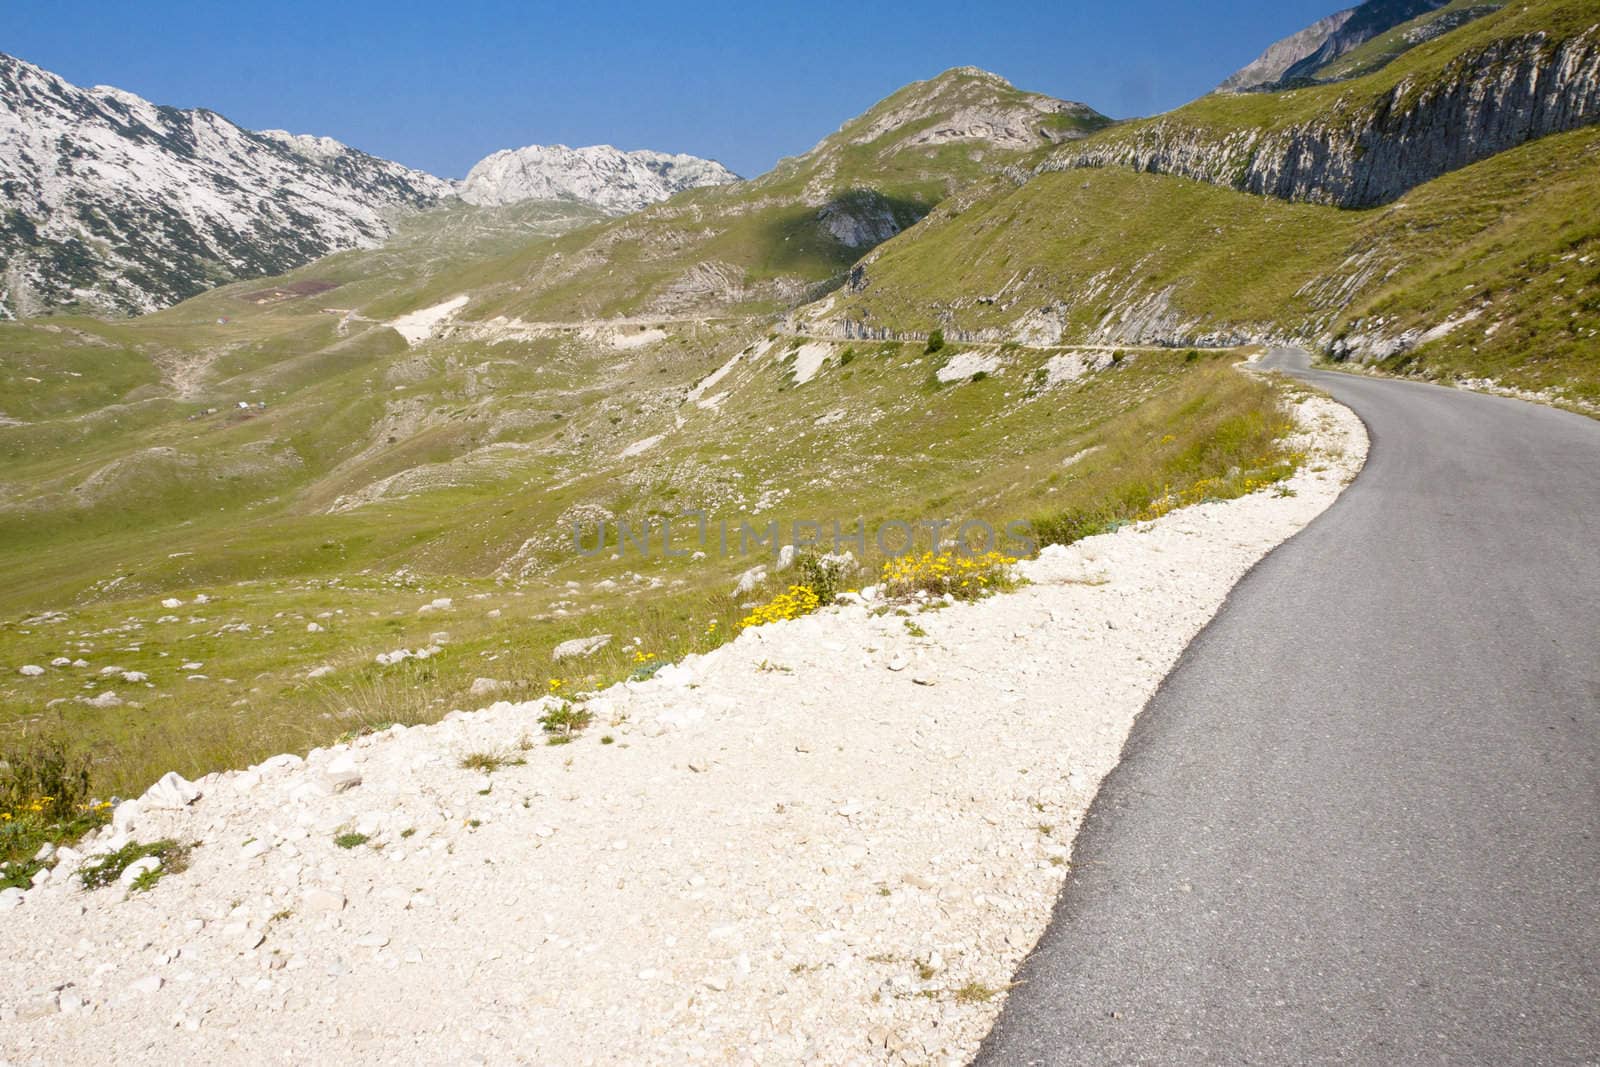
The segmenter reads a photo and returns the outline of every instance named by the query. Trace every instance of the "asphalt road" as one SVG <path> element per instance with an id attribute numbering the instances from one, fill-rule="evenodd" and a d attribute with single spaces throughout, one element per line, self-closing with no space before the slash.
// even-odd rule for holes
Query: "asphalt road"
<path id="1" fill-rule="evenodd" d="M 1600 1063 L 1600 422 L 1522 402 L 1411 383 L 1295 369 L 1361 415 L 1373 439 L 1366 469 L 1328 512 L 1256 566 L 1187 651 L 1135 725 L 1123 759 L 1091 806 L 1055 916 L 977 1061 L 984 1064 Z M 1303 369 L 1304 355 L 1281 349 L 1268 362 Z"/>

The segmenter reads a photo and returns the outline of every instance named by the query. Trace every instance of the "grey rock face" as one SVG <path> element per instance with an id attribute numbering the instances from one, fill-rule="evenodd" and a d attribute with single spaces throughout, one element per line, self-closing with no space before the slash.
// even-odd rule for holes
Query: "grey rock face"
<path id="1" fill-rule="evenodd" d="M 1220 92 L 1237 92 L 1274 84 L 1281 80 L 1289 69 L 1315 54 L 1327 44 L 1356 11 L 1352 8 L 1335 13 L 1271 45 L 1256 59 L 1223 81 L 1216 89 Z"/>
<path id="2" fill-rule="evenodd" d="M 1422 183 L 1534 139 L 1600 121 L 1600 30 L 1591 29 L 1554 47 L 1544 34 L 1507 39 L 1456 60 L 1427 85 L 1404 81 L 1378 99 L 1336 115 L 1273 131 L 1237 131 L 1221 137 L 1195 129 L 1179 119 L 1154 121 L 1126 140 L 1077 148 L 1042 165 L 1045 171 L 1108 165 L 1177 175 L 1258 194 L 1356 209 L 1390 202 Z"/>

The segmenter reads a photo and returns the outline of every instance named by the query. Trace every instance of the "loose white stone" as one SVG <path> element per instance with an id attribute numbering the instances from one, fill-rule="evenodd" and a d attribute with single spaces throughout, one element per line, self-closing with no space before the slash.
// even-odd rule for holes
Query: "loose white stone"
<path id="1" fill-rule="evenodd" d="M 320 888 L 310 888 L 303 893 L 301 899 L 302 908 L 309 913 L 337 912 L 345 908 L 346 898 L 342 892 L 334 889 Z"/>
<path id="2" fill-rule="evenodd" d="M 195 802 L 201 795 L 199 788 L 175 772 L 168 772 L 145 792 L 139 801 L 144 808 L 159 810 L 182 810 Z"/>

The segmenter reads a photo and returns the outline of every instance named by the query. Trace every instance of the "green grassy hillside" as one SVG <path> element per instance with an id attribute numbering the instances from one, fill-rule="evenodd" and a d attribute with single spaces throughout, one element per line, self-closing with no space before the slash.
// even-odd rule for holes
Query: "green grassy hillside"
<path id="1" fill-rule="evenodd" d="M 1275 335 L 1300 336 L 1327 347 L 1359 340 L 1374 348 L 1409 336 L 1412 346 L 1387 365 L 1413 372 L 1493 377 L 1518 388 L 1562 391 L 1573 400 L 1600 402 L 1600 272 L 1595 244 L 1600 224 L 1591 186 L 1600 158 L 1600 129 L 1547 138 L 1426 184 L 1396 205 L 1357 212 L 1253 197 L 1199 182 L 1110 168 L 1043 174 L 1019 188 L 996 182 L 984 196 L 940 210 L 921 226 L 887 244 L 865 263 L 860 292 L 843 294 L 817 318 L 834 330 L 850 323 L 1006 339 L 1042 339 L 1052 343 L 1196 343 L 1210 336 L 1236 342 Z"/>

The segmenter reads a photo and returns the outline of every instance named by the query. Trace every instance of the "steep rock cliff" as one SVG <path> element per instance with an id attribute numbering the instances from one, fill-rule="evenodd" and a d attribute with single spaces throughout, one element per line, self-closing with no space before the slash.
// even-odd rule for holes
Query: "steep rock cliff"
<path id="1" fill-rule="evenodd" d="M 1543 32 L 1506 38 L 1457 57 L 1427 79 L 1407 77 L 1374 99 L 1341 96 L 1331 108 L 1310 119 L 1276 128 L 1219 129 L 1193 121 L 1182 112 L 1117 131 L 1117 135 L 1092 141 L 1046 161 L 1042 171 L 1111 165 L 1176 175 L 1257 194 L 1357 209 L 1392 202 L 1417 185 L 1536 138 L 1600 121 L 1600 29 L 1600 25 L 1557 42 Z"/>

